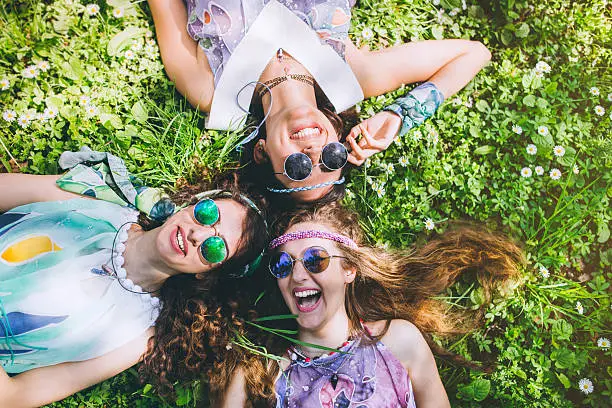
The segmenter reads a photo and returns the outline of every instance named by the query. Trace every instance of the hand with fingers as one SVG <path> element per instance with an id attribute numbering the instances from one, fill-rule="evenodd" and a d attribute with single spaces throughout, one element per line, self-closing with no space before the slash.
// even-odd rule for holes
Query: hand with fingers
<path id="1" fill-rule="evenodd" d="M 397 114 L 389 111 L 384 111 L 376 114 L 352 128 L 346 139 L 352 150 L 348 157 L 348 161 L 356 166 L 360 166 L 369 157 L 376 153 L 384 150 L 392 143 L 400 128 L 402 120 Z M 357 142 L 357 135 L 362 135 L 361 139 Z"/>

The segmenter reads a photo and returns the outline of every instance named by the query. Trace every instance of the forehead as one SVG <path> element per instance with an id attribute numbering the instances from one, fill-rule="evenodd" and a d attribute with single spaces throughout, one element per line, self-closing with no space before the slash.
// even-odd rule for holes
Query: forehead
<path id="1" fill-rule="evenodd" d="M 277 248 L 277 250 L 297 254 L 309 247 L 314 246 L 320 246 L 327 249 L 338 248 L 335 241 L 322 238 L 307 238 L 291 241 L 284 244 Z M 337 232 L 323 224 L 310 222 L 301 223 L 295 224 L 285 231 L 285 235 L 287 233 L 311 230 L 315 230 L 333 233 Z"/>

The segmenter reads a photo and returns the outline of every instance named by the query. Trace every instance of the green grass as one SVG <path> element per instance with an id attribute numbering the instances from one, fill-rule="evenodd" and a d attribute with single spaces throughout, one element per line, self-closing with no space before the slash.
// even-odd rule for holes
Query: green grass
<path id="1" fill-rule="evenodd" d="M 353 41 L 375 48 L 413 39 L 462 37 L 482 40 L 493 52 L 493 61 L 472 83 L 445 103 L 433 119 L 352 174 L 346 203 L 361 212 L 364 225 L 374 243 L 403 247 L 428 236 L 423 222 L 431 218 L 437 230 L 443 230 L 448 219 L 472 219 L 502 228 L 524 243 L 529 262 L 522 284 L 511 297 L 497 299 L 487 310 L 485 328 L 448 344 L 451 349 L 476 360 L 497 361 L 499 367 L 491 376 L 441 364 L 441 374 L 454 407 L 529 406 L 535 407 L 608 406 L 612 391 L 611 352 L 597 346 L 599 337 L 611 338 L 610 288 L 612 253 L 609 243 L 612 189 L 610 119 L 612 91 L 610 37 L 610 9 L 603 0 L 576 2 L 549 0 L 543 2 L 470 0 L 463 11 L 460 0 L 442 0 L 439 6 L 424 0 L 361 1 L 354 13 Z M 86 145 L 125 157 L 130 169 L 150 184 L 170 186 L 180 177 L 191 181 L 232 164 L 232 148 L 239 134 L 203 131 L 203 116 L 188 105 L 164 75 L 146 2 L 130 6 L 125 0 L 99 1 L 100 11 L 88 17 L 84 3 L 66 1 L 7 1 L 0 11 L 0 79 L 9 79 L 8 88 L 0 91 L 0 110 L 31 118 L 24 127 L 0 118 L 0 169 L 38 173 L 56 173 L 59 153 Z M 56 407 L 145 407 L 166 405 L 150 386 L 140 384 L 134 369 L 51 406 Z M 458 283 L 445 297 L 459 307 L 477 307 L 482 301 L 478 289 L 467 283 Z M 197 386 L 180 387 L 178 400 L 168 402 L 168 406 L 194 406 L 201 398 Z M 360 103 L 364 118 L 406 90 Z M 48 70 L 37 69 L 35 78 L 24 78 L 23 69 L 47 60 Z M 594 391 L 585 396 L 577 386 L 583 377 L 592 380 Z M 550 65 L 550 72 L 535 72 L 540 60 Z M 124 5 L 124 17 L 112 17 L 113 8 Z M 554 154 L 554 146 L 563 146 L 565 154 L 559 157 Z M 55 117 L 38 118 L 47 109 L 53 109 Z M 536 155 L 527 154 L 527 144 L 536 145 Z M 531 177 L 521 177 L 521 168 L 531 168 Z M 562 174 L 555 180 L 548 175 L 555 168 Z M 536 174 L 536 166 L 542 166 L 543 175 Z M 518 124 L 522 134 L 512 131 Z"/>

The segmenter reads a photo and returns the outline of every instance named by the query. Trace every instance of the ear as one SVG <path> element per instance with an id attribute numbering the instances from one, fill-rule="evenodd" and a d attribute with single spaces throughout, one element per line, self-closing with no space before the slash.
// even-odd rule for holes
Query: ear
<path id="1" fill-rule="evenodd" d="M 253 150 L 253 157 L 254 161 L 258 164 L 262 164 L 268 162 L 269 160 L 267 154 L 265 150 L 266 142 L 264 139 L 259 139 L 256 143 Z"/>
<path id="2" fill-rule="evenodd" d="M 345 273 L 344 278 L 346 284 L 352 283 L 355 280 L 357 272 L 356 268 L 353 266 L 346 266 L 344 270 Z"/>

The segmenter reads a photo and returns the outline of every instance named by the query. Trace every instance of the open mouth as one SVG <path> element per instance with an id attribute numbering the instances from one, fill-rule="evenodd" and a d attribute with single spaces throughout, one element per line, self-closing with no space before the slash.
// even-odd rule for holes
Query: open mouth
<path id="1" fill-rule="evenodd" d="M 184 237 L 182 229 L 183 228 L 177 227 L 175 236 L 175 240 L 174 245 L 175 243 L 175 249 L 176 249 L 180 250 L 176 252 L 178 252 L 185 256 L 187 255 L 187 251 L 186 246 L 184 241 Z"/>
<path id="2" fill-rule="evenodd" d="M 321 130 L 319 127 L 315 126 L 313 127 L 309 127 L 303 128 L 293 133 L 290 137 L 290 139 L 295 140 L 303 140 L 312 138 L 317 137 L 321 135 Z"/>
<path id="3" fill-rule="evenodd" d="M 320 301 L 321 297 L 321 291 L 316 289 L 308 289 L 304 290 L 294 290 L 294 295 L 296 299 L 296 303 L 297 307 L 300 312 L 310 312 L 314 310 L 318 305 Z"/>

